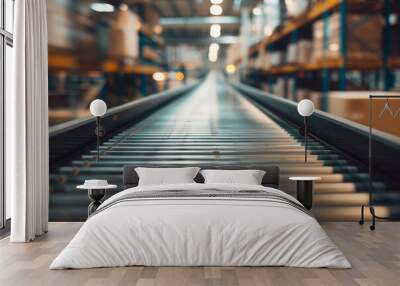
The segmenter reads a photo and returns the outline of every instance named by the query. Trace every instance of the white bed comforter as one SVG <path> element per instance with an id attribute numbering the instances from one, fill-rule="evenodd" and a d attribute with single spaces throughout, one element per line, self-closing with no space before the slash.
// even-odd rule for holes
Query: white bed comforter
<path id="1" fill-rule="evenodd" d="M 132 192 L 179 190 L 203 191 L 212 188 L 223 191 L 259 190 L 284 196 L 293 201 L 297 202 L 294 198 L 276 189 L 259 186 L 216 184 L 185 184 L 130 188 L 113 196 L 100 205 L 103 210 L 88 219 L 68 245 L 51 264 L 50 269 L 108 267 L 134 265 L 157 266 L 245 266 L 278 266 L 351 268 L 350 264 L 313 217 L 289 205 L 260 199 L 232 198 L 158 198 L 140 200 L 124 201 L 109 206 L 123 196 Z"/>

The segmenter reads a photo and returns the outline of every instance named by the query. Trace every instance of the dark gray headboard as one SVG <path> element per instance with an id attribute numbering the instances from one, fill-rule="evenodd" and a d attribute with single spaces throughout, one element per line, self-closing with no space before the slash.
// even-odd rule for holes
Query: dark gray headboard
<path id="1" fill-rule="evenodd" d="M 262 180 L 262 185 L 275 188 L 279 188 L 280 172 L 279 167 L 270 165 L 244 165 L 240 166 L 232 165 L 146 165 L 140 164 L 142 165 L 128 165 L 124 166 L 123 173 L 123 180 L 124 188 L 128 188 L 137 186 L 139 179 L 137 174 L 135 170 L 136 167 L 161 167 L 166 168 L 183 167 L 194 166 L 199 167 L 202 169 L 228 169 L 235 170 L 254 169 L 267 171 Z M 195 179 L 196 183 L 204 183 L 204 179 L 199 172 Z"/>

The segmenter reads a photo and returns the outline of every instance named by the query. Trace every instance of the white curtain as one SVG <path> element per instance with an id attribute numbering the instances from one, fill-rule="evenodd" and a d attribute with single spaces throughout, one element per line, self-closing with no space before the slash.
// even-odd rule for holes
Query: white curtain
<path id="1" fill-rule="evenodd" d="M 13 75 L 14 93 L 5 104 L 9 107 L 6 116 L 6 166 L 8 170 L 6 180 L 6 186 L 11 188 L 12 197 L 11 226 L 11 234 L 10 241 L 15 242 L 28 242 L 48 231 L 48 225 L 48 125 L 48 84 L 46 0 L 17 0 L 15 5 L 14 59 L 15 63 Z"/>

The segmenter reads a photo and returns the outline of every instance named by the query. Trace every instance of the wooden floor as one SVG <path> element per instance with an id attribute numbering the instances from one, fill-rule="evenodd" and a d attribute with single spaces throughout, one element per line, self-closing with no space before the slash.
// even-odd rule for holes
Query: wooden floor
<path id="1" fill-rule="evenodd" d="M 279 267 L 134 267 L 80 270 L 48 270 L 48 266 L 54 258 L 68 242 L 80 227 L 81 223 L 50 223 L 50 229 L 48 234 L 32 243 L 26 244 L 10 244 L 7 238 L 0 241 L 0 285 L 5 286 L 27 285 L 31 286 L 40 285 L 72 286 L 89 285 L 165 285 L 169 286 L 190 285 L 242 285 L 246 286 L 277 285 L 380 285 L 388 286 L 400 284 L 400 223 L 391 222 L 379 223 L 375 232 L 369 231 L 368 226 L 361 226 L 353 222 L 329 222 L 321 224 L 354 266 L 349 270 L 327 269 L 310 269 Z"/>

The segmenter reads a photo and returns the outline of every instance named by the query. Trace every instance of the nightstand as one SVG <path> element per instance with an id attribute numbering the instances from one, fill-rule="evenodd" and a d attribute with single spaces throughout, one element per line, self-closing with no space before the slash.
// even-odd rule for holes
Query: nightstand
<path id="1" fill-rule="evenodd" d="M 91 183 L 89 182 L 93 180 L 90 180 L 86 180 L 84 185 L 81 185 L 77 186 L 77 189 L 82 190 L 87 190 L 88 192 L 88 196 L 91 202 L 90 203 L 88 207 L 88 216 L 89 216 L 94 212 L 98 209 L 97 208 L 101 205 L 103 199 L 104 199 L 106 192 L 106 190 L 110 189 L 114 189 L 118 187 L 117 186 L 108 184 L 107 181 L 102 180 L 103 184 L 99 184 L 100 180 L 94 180 L 97 184 Z"/>
<path id="2" fill-rule="evenodd" d="M 321 180 L 321 177 L 317 177 L 299 176 L 297 177 L 290 177 L 289 180 L 296 181 L 297 185 L 297 200 L 302 203 L 305 208 L 309 210 L 312 208 L 313 204 L 313 189 L 314 181 L 318 181 Z"/>

